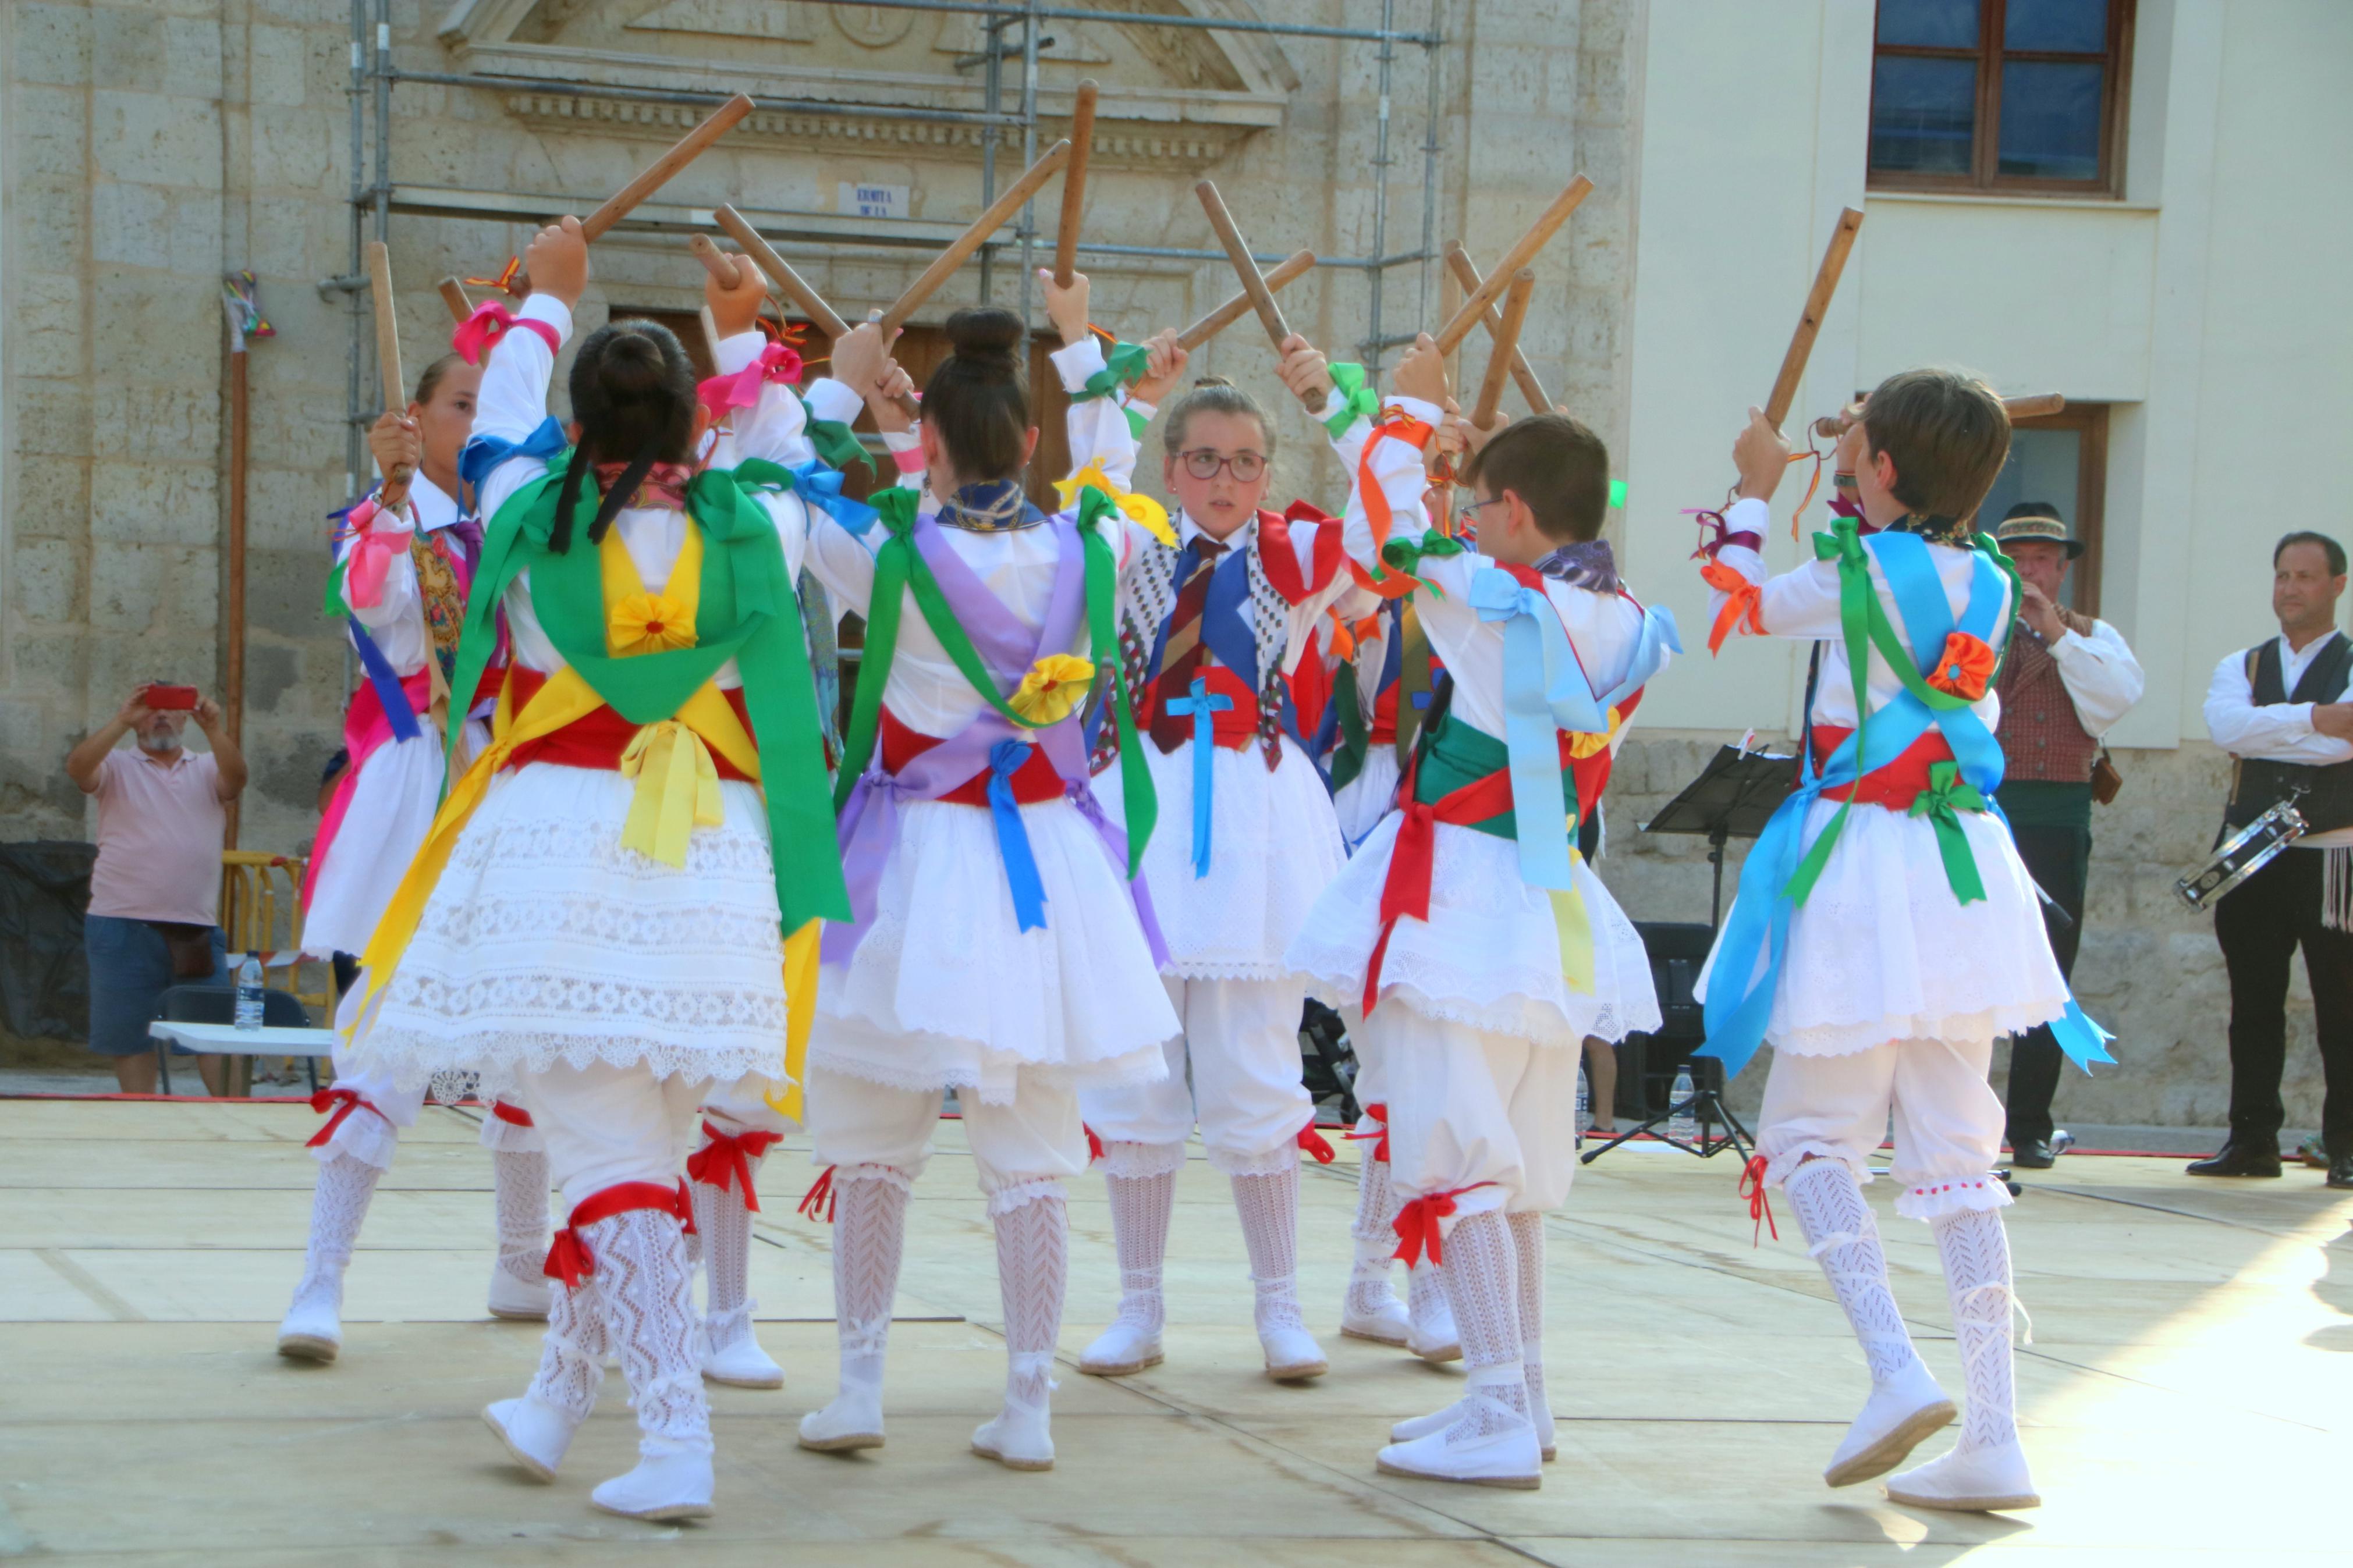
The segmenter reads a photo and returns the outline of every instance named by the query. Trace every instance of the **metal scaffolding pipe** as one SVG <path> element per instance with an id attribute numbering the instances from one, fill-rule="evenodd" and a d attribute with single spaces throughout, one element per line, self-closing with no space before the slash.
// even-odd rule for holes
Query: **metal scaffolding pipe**
<path id="1" fill-rule="evenodd" d="M 735 97 L 733 93 L 696 89 L 623 86 L 555 80 L 498 74 L 389 70 L 386 81 L 405 81 L 503 91 L 540 92 L 556 96 L 611 98 L 617 100 L 691 106 L 722 104 Z M 776 112 L 836 114 L 854 118 L 902 119 L 919 118 L 928 122 L 975 125 L 1011 125 L 1020 123 L 1020 116 L 913 106 L 870 105 L 825 100 L 754 96 L 754 110 Z"/>
<path id="2" fill-rule="evenodd" d="M 1145 13 L 981 3 L 977 0 L 872 0 L 881 8 L 1049 20 L 1100 21 L 1120 25 L 1138 25 L 1188 29 L 1373 42 L 1386 39 L 1430 47 L 1443 40 L 1430 34 L 1237 19 L 1171 16 Z"/>

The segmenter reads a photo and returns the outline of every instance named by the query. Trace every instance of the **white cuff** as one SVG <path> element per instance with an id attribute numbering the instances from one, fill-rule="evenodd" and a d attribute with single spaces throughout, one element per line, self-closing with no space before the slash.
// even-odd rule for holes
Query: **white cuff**
<path id="1" fill-rule="evenodd" d="M 1754 531 L 1762 538 L 1768 536 L 1771 525 L 1771 514 L 1768 503 L 1755 498 L 1743 497 L 1735 501 L 1724 513 L 1727 527 L 1733 531 Z"/>
<path id="2" fill-rule="evenodd" d="M 1130 395 L 1124 399 L 1124 405 L 1126 409 L 1141 416 L 1148 422 L 1156 416 L 1157 406 L 1155 403 Z"/>
<path id="3" fill-rule="evenodd" d="M 919 429 L 911 428 L 903 431 L 894 431 L 885 430 L 881 433 L 887 448 L 893 453 L 920 449 L 921 437 Z"/>
<path id="4" fill-rule="evenodd" d="M 1087 338 L 1057 350 L 1050 356 L 1061 376 L 1066 392 L 1075 394 L 1084 389 L 1089 379 L 1107 366 L 1100 342 L 1091 334 Z"/>
<path id="5" fill-rule="evenodd" d="M 1313 416 L 1320 424 L 1325 424 L 1339 414 L 1346 405 L 1346 400 L 1335 385 L 1327 394 L 1326 399 L 1321 407 Z"/>
<path id="6" fill-rule="evenodd" d="M 811 384 L 805 396 L 813 419 L 851 423 L 864 406 L 864 399 L 857 392 L 833 378 L 823 376 Z"/>
<path id="7" fill-rule="evenodd" d="M 760 358 L 765 350 L 766 339 L 760 331 L 754 330 L 724 337 L 716 344 L 715 358 L 716 371 L 721 374 L 733 374 L 746 368 Z"/>
<path id="8" fill-rule="evenodd" d="M 533 292 L 515 314 L 517 320 L 540 321 L 554 328 L 560 343 L 568 341 L 572 333 L 574 319 L 571 308 L 552 295 L 543 292 Z"/>
<path id="9" fill-rule="evenodd" d="M 1436 426 L 1444 418 L 1443 410 L 1440 407 L 1419 399 L 1392 393 L 1385 398 L 1384 408 L 1396 408 L 1410 418 Z"/>

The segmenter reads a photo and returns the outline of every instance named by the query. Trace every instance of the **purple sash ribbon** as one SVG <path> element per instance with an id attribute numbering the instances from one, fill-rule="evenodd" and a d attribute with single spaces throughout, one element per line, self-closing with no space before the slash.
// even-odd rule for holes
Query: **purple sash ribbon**
<path id="1" fill-rule="evenodd" d="M 963 731 L 917 755 L 895 774 L 885 770 L 879 750 L 855 784 L 840 816 L 837 830 L 852 915 L 851 923 L 828 925 L 821 940 L 822 963 L 846 964 L 874 922 L 881 874 L 896 840 L 900 803 L 938 800 L 991 767 L 991 751 L 1008 739 L 1039 745 L 1063 782 L 1066 797 L 1091 825 L 1113 866 L 1124 871 L 1127 862 L 1126 835 L 1109 821 L 1093 794 L 1078 714 L 1041 730 L 1024 729 L 990 709 L 976 716 Z M 1076 523 L 1067 513 L 1051 520 L 1060 548 L 1053 587 L 1040 629 L 1027 628 L 946 542 L 933 513 L 919 515 L 910 537 L 965 632 L 991 674 L 1008 687 L 1016 685 L 1043 653 L 1069 648 L 1083 613 L 1084 562 Z M 1167 951 L 1141 875 L 1128 881 L 1133 903 L 1155 965 L 1166 963 Z"/>

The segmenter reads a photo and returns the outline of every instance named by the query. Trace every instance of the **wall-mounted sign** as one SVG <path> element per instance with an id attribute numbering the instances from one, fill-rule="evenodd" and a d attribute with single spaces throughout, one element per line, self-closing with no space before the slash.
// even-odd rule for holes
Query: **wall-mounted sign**
<path id="1" fill-rule="evenodd" d="M 903 220 L 909 216 L 911 188 L 907 186 L 842 182 L 838 184 L 837 211 L 844 216 Z"/>

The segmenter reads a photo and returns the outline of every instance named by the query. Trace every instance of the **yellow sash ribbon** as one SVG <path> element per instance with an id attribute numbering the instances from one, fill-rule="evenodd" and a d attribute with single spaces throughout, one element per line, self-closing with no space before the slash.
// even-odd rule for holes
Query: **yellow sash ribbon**
<path id="1" fill-rule="evenodd" d="M 705 682 L 671 719 L 641 727 L 624 751 L 619 771 L 637 781 L 621 842 L 667 864 L 682 867 L 691 828 L 724 820 L 713 751 L 757 786 L 761 774 L 757 747 L 732 706 L 712 682 Z M 493 741 L 454 784 L 361 957 L 368 987 L 353 1016 L 354 1037 L 404 954 L 463 828 L 517 747 L 553 733 L 604 707 L 604 699 L 569 666 L 552 676 L 517 712 L 511 674 L 501 685 L 493 717 Z M 616 657 L 668 647 L 694 647 L 703 545 L 702 530 L 690 521 L 665 595 L 649 595 L 617 529 L 598 545 L 609 649 Z M 798 1120 L 807 1041 L 814 1017 L 821 921 L 810 920 L 783 942 L 782 966 L 787 998 L 786 1085 L 768 1097 L 779 1110 Z M 649 608 L 659 608 L 659 641 L 647 636 Z"/>
<path id="2" fill-rule="evenodd" d="M 1571 991 L 1588 995 L 1595 992 L 1595 951 L 1589 915 L 1580 889 L 1573 886 L 1567 889 L 1547 889 L 1554 914 L 1564 980 Z M 1569 852 L 1572 868 L 1581 863 L 1581 856 L 1572 843 Z M 1577 825 L 1570 824 L 1573 837 Z"/>
<path id="3" fill-rule="evenodd" d="M 1065 510 L 1075 506 L 1082 489 L 1092 487 L 1110 498 L 1123 514 L 1142 526 L 1161 542 L 1174 549 L 1177 541 L 1164 506 L 1150 497 L 1120 489 L 1104 472 L 1100 457 L 1067 479 L 1053 481 Z"/>

